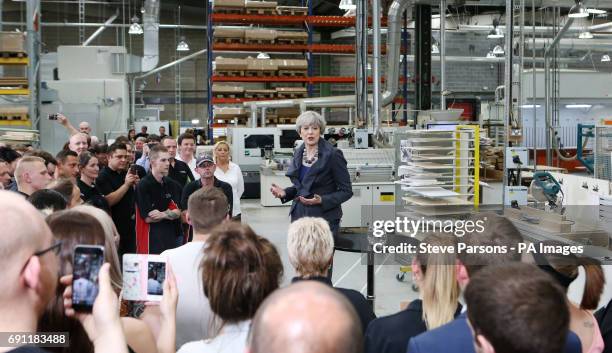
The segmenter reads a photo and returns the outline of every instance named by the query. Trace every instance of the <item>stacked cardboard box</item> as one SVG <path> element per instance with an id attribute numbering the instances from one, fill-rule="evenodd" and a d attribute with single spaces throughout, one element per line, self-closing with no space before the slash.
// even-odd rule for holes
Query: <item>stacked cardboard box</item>
<path id="1" fill-rule="evenodd" d="M 306 43 L 308 39 L 308 34 L 304 31 L 277 31 L 276 35 L 276 39 L 278 43 L 297 44 Z"/>
<path id="2" fill-rule="evenodd" d="M 0 32 L 0 52 L 7 53 L 26 53 L 25 44 L 25 33 L 19 32 Z"/>
<path id="3" fill-rule="evenodd" d="M 269 1 L 252 1 L 246 0 L 246 14 L 250 14 L 271 15 L 276 13 L 277 2 Z"/>
<path id="4" fill-rule="evenodd" d="M 248 65 L 247 61 L 246 59 L 232 58 L 225 58 L 220 56 L 215 59 L 215 70 L 246 70 Z"/>
<path id="5" fill-rule="evenodd" d="M 217 96 L 238 97 L 243 95 L 245 90 L 242 86 L 226 85 L 217 84 L 213 84 L 212 87 L 212 91 L 215 96 Z"/>
<path id="6" fill-rule="evenodd" d="M 249 29 L 245 31 L 244 37 L 245 43 L 262 43 L 260 42 L 274 43 L 277 35 L 277 30 L 255 29 Z"/>
<path id="7" fill-rule="evenodd" d="M 258 59 L 249 57 L 246 59 L 247 65 L 247 70 L 251 72 L 266 72 L 272 74 L 278 70 L 278 66 L 276 60 L 266 59 Z"/>
<path id="8" fill-rule="evenodd" d="M 214 0 L 213 4 L 213 8 L 231 8 L 240 9 L 240 10 L 245 7 L 245 1 L 243 0 Z"/>
<path id="9" fill-rule="evenodd" d="M 275 61 L 277 66 L 279 70 L 307 70 L 308 66 L 308 64 L 307 60 L 299 59 L 277 59 L 273 61 Z"/>
<path id="10" fill-rule="evenodd" d="M 503 172 L 504 152 L 503 147 L 481 146 L 481 161 L 483 162 L 483 166 L 485 170 L 482 171 L 487 179 L 493 179 L 497 180 L 503 178 Z"/>
<path id="11" fill-rule="evenodd" d="M 245 31 L 244 29 L 236 28 L 217 27 L 214 31 L 213 35 L 216 42 L 236 42 L 241 43 L 244 41 Z"/>
<path id="12" fill-rule="evenodd" d="M 214 109 L 214 118 L 223 119 L 232 119 L 238 117 L 243 117 L 247 116 L 247 112 L 244 108 L 238 107 L 223 107 L 215 106 Z"/>

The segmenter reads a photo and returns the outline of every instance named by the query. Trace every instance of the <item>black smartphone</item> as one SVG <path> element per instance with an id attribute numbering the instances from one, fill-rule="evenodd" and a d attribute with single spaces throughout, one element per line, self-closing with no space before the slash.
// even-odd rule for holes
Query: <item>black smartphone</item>
<path id="1" fill-rule="evenodd" d="M 56 120 L 58 119 L 58 115 L 57 113 L 55 114 L 49 114 L 48 117 L 49 120 Z"/>
<path id="2" fill-rule="evenodd" d="M 137 175 L 138 170 L 137 169 L 136 165 L 131 165 L 129 168 L 129 173 L 135 175 Z"/>
<path id="3" fill-rule="evenodd" d="M 91 312 L 99 290 L 98 277 L 100 269 L 104 262 L 104 248 L 101 246 L 77 245 L 74 250 L 73 259 L 72 305 L 74 310 L 80 312 Z"/>

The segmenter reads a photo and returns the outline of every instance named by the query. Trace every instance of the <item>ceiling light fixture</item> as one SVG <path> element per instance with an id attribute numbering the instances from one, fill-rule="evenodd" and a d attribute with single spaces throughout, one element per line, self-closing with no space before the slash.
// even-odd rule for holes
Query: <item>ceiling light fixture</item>
<path id="1" fill-rule="evenodd" d="M 343 10 L 355 10 L 356 8 L 356 6 L 353 0 L 341 0 L 339 4 L 339 8 Z"/>
<path id="2" fill-rule="evenodd" d="M 587 30 L 588 31 L 581 32 L 578 37 L 580 39 L 593 39 L 593 34 Z"/>
<path id="3" fill-rule="evenodd" d="M 440 44 L 436 41 L 435 40 L 432 44 L 431 49 L 431 53 L 434 54 L 440 54 L 439 45 Z"/>
<path id="4" fill-rule="evenodd" d="M 486 58 L 490 59 L 492 58 L 496 58 L 496 55 L 491 51 L 489 51 L 486 56 Z"/>
<path id="5" fill-rule="evenodd" d="M 187 42 L 186 41 L 184 36 L 181 36 L 176 48 L 176 51 L 190 51 L 190 48 Z"/>
<path id="6" fill-rule="evenodd" d="M 528 109 L 539 108 L 542 106 L 538 104 L 535 105 L 531 104 L 529 105 L 521 105 L 521 108 Z"/>
<path id="7" fill-rule="evenodd" d="M 598 15 L 602 15 L 607 14 L 607 11 L 602 9 L 591 8 L 587 8 L 587 10 L 586 10 L 589 14 Z"/>
<path id="8" fill-rule="evenodd" d="M 584 18 L 589 16 L 589 14 L 586 9 L 583 5 L 581 0 L 576 0 L 576 5 L 572 6 L 568 14 L 568 17 L 573 18 Z"/>
<path id="9" fill-rule="evenodd" d="M 496 45 L 498 46 L 495 46 L 492 52 L 493 54 L 498 55 L 503 55 L 506 53 L 501 45 Z"/>
<path id="10" fill-rule="evenodd" d="M 190 121 L 192 122 L 191 123 L 195 125 L 200 123 L 200 120 L 198 119 L 194 119 Z"/>
<path id="11" fill-rule="evenodd" d="M 606 54 L 602 56 L 601 61 L 602 62 L 610 62 L 611 60 L 610 56 Z"/>
<path id="12" fill-rule="evenodd" d="M 270 57 L 267 53 L 261 52 L 257 55 L 258 56 L 255 58 L 259 59 L 270 59 Z"/>
<path id="13" fill-rule="evenodd" d="M 566 107 L 564 108 L 573 109 L 588 109 L 592 107 L 592 105 L 588 104 L 569 104 L 564 106 Z"/>
<path id="14" fill-rule="evenodd" d="M 489 39 L 499 39 L 504 38 L 504 35 L 503 31 L 499 28 L 499 19 L 494 19 L 493 22 L 493 28 L 489 33 L 487 37 Z"/>
<path id="15" fill-rule="evenodd" d="M 139 18 L 135 15 L 131 18 L 132 23 L 129 28 L 128 33 L 132 35 L 139 35 L 143 34 L 143 30 L 142 26 L 137 22 L 139 22 Z"/>

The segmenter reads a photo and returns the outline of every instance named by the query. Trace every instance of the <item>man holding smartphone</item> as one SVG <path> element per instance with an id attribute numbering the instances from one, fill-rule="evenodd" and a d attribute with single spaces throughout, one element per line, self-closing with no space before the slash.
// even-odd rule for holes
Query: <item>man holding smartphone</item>
<path id="1" fill-rule="evenodd" d="M 138 174 L 128 173 L 128 157 L 126 145 L 122 143 L 114 143 L 109 148 L 109 161 L 108 166 L 103 169 L 96 180 L 96 186 L 99 192 L 104 195 L 110 206 L 112 218 L 120 235 L 120 239 L 119 252 L 121 255 L 127 253 L 135 253 L 136 247 L 134 213 L 135 192 L 134 187 L 139 181 Z"/>
<path id="2" fill-rule="evenodd" d="M 182 239 L 180 218 L 181 212 L 178 206 L 180 204 L 182 188 L 178 183 L 168 177 L 169 167 L 169 155 L 165 147 L 156 144 L 149 152 L 151 171 L 139 184 L 136 189 L 136 202 L 137 206 L 136 215 L 137 253 L 144 254 L 159 254 L 165 250 L 174 248 L 179 245 L 179 241 Z"/>

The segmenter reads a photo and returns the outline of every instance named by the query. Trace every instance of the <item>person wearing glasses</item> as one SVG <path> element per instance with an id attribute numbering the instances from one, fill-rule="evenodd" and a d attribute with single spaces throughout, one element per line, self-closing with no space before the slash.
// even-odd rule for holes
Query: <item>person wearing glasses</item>
<path id="1" fill-rule="evenodd" d="M 228 202 L 228 212 L 231 216 L 233 208 L 233 194 L 231 185 L 216 178 L 215 173 L 216 166 L 212 156 L 206 154 L 199 157 L 196 161 L 196 172 L 201 178 L 190 183 L 184 188 L 181 200 L 181 210 L 183 210 L 183 217 L 185 217 L 185 210 L 187 210 L 189 197 L 196 191 L 202 188 L 209 188 L 213 187 L 221 189 L 226 197 Z M 189 237 L 189 241 L 191 241 L 192 235 L 192 231 L 190 228 Z"/>
<path id="2" fill-rule="evenodd" d="M 120 236 L 119 254 L 132 253 L 136 252 L 135 225 L 134 213 L 135 211 L 135 193 L 134 186 L 138 183 L 139 179 L 138 175 L 128 172 L 128 157 L 126 145 L 121 143 L 114 143 L 109 148 L 109 157 L 108 166 L 103 168 L 100 172 L 96 180 L 96 188 L 105 198 L 111 208 L 111 214 Z"/>
<path id="3" fill-rule="evenodd" d="M 59 263 L 59 254 L 63 243 L 54 240 L 50 229 L 39 212 L 30 204 L 17 194 L 6 191 L 0 191 L 0 222 L 6 232 L 0 239 L 0 263 L 4 280 L 0 282 L 0 328 L 2 332 L 17 332 L 30 333 L 41 332 L 38 322 L 49 303 L 55 296 L 58 283 Z M 118 298 L 111 288 L 108 265 L 104 265 L 100 273 L 100 292 L 94 304 L 95 310 L 90 314 L 80 314 L 77 319 L 82 323 L 86 321 L 95 322 L 97 325 L 86 325 L 86 332 L 89 338 L 95 337 L 93 344 L 94 352 L 108 352 L 127 353 L 126 341 L 122 331 L 118 312 L 114 312 L 110 309 L 118 305 Z M 46 351 L 38 347 L 22 345 L 9 352 L 45 353 Z M 66 316 L 76 316 L 70 303 L 64 301 L 63 309 Z M 70 278 L 62 278 L 60 282 L 68 287 L 63 297 L 67 297 L 71 290 Z"/>

